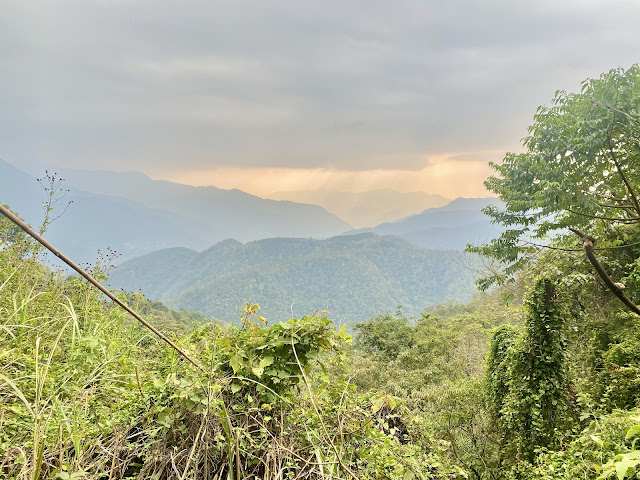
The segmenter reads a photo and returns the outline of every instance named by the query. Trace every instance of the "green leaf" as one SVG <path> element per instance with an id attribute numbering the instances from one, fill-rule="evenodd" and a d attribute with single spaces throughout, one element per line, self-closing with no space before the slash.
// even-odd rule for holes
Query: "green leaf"
<path id="1" fill-rule="evenodd" d="M 376 413 L 384 407 L 385 403 L 385 397 L 381 397 L 374 400 L 371 408 L 371 412 L 374 414 Z"/>
<path id="2" fill-rule="evenodd" d="M 632 474 L 636 473 L 636 467 L 640 462 L 640 452 L 636 451 L 632 451 L 624 455 L 620 454 L 602 466 L 595 466 L 596 472 L 602 472 L 598 479 L 599 480 L 603 480 L 608 478 L 615 472 L 618 480 L 624 480 L 630 472 Z"/>
<path id="3" fill-rule="evenodd" d="M 629 439 L 638 434 L 639 432 L 640 434 L 640 424 L 637 424 L 630 427 L 626 434 L 625 439 Z"/>
<path id="4" fill-rule="evenodd" d="M 638 461 L 634 461 L 627 458 L 623 458 L 622 460 L 616 463 L 615 467 L 618 480 L 622 480 L 626 477 L 629 470 L 635 471 L 635 465 L 637 465 Z"/>
<path id="5" fill-rule="evenodd" d="M 592 435 L 590 435 L 590 438 L 600 446 L 604 445 L 603 444 L 603 442 L 598 436 Z"/>
<path id="6" fill-rule="evenodd" d="M 274 357 L 272 356 L 265 356 L 260 360 L 259 365 L 260 368 L 264 368 L 273 364 L 274 362 Z"/>
<path id="7" fill-rule="evenodd" d="M 230 360 L 229 362 L 234 372 L 235 373 L 236 373 L 242 368 L 243 364 L 243 359 L 239 354 L 235 354 Z"/>

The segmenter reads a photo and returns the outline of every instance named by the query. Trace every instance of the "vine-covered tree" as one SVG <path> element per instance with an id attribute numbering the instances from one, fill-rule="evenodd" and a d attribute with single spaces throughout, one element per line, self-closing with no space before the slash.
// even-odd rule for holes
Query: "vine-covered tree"
<path id="1" fill-rule="evenodd" d="M 510 281 L 515 273 L 528 264 L 541 247 L 550 246 L 568 249 L 584 248 L 590 261 L 611 290 L 633 310 L 634 304 L 623 296 L 623 287 L 609 277 L 596 256 L 598 247 L 603 249 L 618 248 L 634 243 L 640 224 L 640 67 L 636 64 L 627 70 L 616 68 L 596 79 L 584 80 L 580 94 L 557 91 L 551 107 L 539 107 L 524 142 L 526 153 L 508 153 L 501 164 L 491 163 L 497 174 L 486 181 L 484 185 L 504 202 L 504 208 L 490 206 L 485 209 L 486 214 L 505 227 L 504 234 L 489 243 L 478 247 L 469 246 L 469 250 L 500 260 L 504 268 L 480 280 L 479 285 L 483 289 Z"/>
<path id="2" fill-rule="evenodd" d="M 498 329 L 494 335 L 488 361 L 487 377 L 488 392 L 492 413 L 502 431 L 508 451 L 512 451 L 521 459 L 532 462 L 539 447 L 554 447 L 571 419 L 569 413 L 568 380 L 566 370 L 566 343 L 562 330 L 564 321 L 557 291 L 552 282 L 546 278 L 539 278 L 524 301 L 529 314 L 524 334 L 518 340 L 514 341 L 514 331 L 506 326 Z"/>

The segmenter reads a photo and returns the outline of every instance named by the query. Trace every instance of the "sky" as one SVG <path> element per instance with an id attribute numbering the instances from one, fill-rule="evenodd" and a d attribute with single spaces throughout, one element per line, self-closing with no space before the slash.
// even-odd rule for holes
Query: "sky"
<path id="1" fill-rule="evenodd" d="M 487 196 L 482 183 L 491 172 L 488 161 L 499 162 L 507 151 L 518 151 L 537 106 L 549 103 L 557 89 L 578 91 L 581 81 L 616 67 L 640 62 L 640 0 L 415 0 L 233 0 L 229 1 L 109 0 L 0 0 L 0 158 L 31 171 L 48 166 L 122 171 L 137 170 L 158 179 L 242 189 L 265 197 L 274 192 L 305 190 L 367 191 L 383 188 L 456 196 Z"/>

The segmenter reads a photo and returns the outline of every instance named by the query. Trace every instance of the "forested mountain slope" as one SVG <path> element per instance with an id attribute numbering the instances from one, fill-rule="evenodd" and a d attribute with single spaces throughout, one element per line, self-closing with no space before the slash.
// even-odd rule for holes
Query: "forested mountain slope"
<path id="1" fill-rule="evenodd" d="M 408 313 L 416 314 L 426 307 L 447 299 L 467 300 L 474 290 L 473 283 L 476 273 L 468 264 L 470 258 L 459 252 L 425 250 L 400 239 L 367 234 L 337 237 L 326 240 L 279 238 L 256 241 L 245 244 L 232 240 L 223 241 L 200 253 L 186 249 L 167 249 L 128 261 L 110 273 L 110 286 L 130 290 L 140 290 L 149 297 L 161 300 L 173 307 L 197 311 L 227 321 L 235 321 L 240 306 L 246 301 L 260 303 L 264 316 L 279 320 L 290 318 L 292 303 L 295 315 L 328 309 L 335 321 L 348 323 L 363 320 L 378 312 L 395 310 L 401 304 Z"/>

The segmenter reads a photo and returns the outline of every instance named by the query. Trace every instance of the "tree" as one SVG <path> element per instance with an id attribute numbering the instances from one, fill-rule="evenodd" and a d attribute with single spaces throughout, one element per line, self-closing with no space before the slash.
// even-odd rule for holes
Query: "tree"
<path id="1" fill-rule="evenodd" d="M 569 413 L 569 385 L 566 366 L 566 341 L 563 334 L 564 317 L 556 288 L 548 278 L 538 278 L 524 301 L 529 315 L 524 334 L 516 341 L 516 331 L 504 325 L 495 332 L 487 362 L 487 377 L 488 395 L 491 412 L 502 431 L 504 440 L 518 457 L 529 462 L 533 462 L 537 448 L 543 447 L 555 447 L 571 420 Z"/>
<path id="2" fill-rule="evenodd" d="M 490 206 L 485 209 L 486 214 L 506 228 L 503 234 L 486 245 L 469 246 L 468 250 L 496 259 L 502 263 L 504 269 L 479 280 L 481 290 L 512 280 L 515 273 L 531 262 L 540 248 L 551 247 L 570 250 L 584 248 L 590 261 L 611 290 L 622 300 L 622 287 L 611 280 L 597 260 L 596 250 L 627 247 L 640 228 L 640 67 L 636 64 L 627 70 L 614 69 L 596 79 L 584 80 L 580 94 L 557 91 L 551 107 L 538 107 L 528 136 L 523 140 L 526 152 L 521 154 L 507 153 L 502 164 L 490 163 L 497 174 L 484 182 L 487 189 L 497 194 L 504 203 L 504 208 Z"/>
<path id="3" fill-rule="evenodd" d="M 355 325 L 356 339 L 355 344 L 362 352 L 371 355 L 378 355 L 388 361 L 395 359 L 401 353 L 411 348 L 415 343 L 415 328 L 410 325 L 408 320 L 399 309 L 395 317 L 390 314 L 382 314 L 374 317 L 365 322 L 360 322 Z"/>

